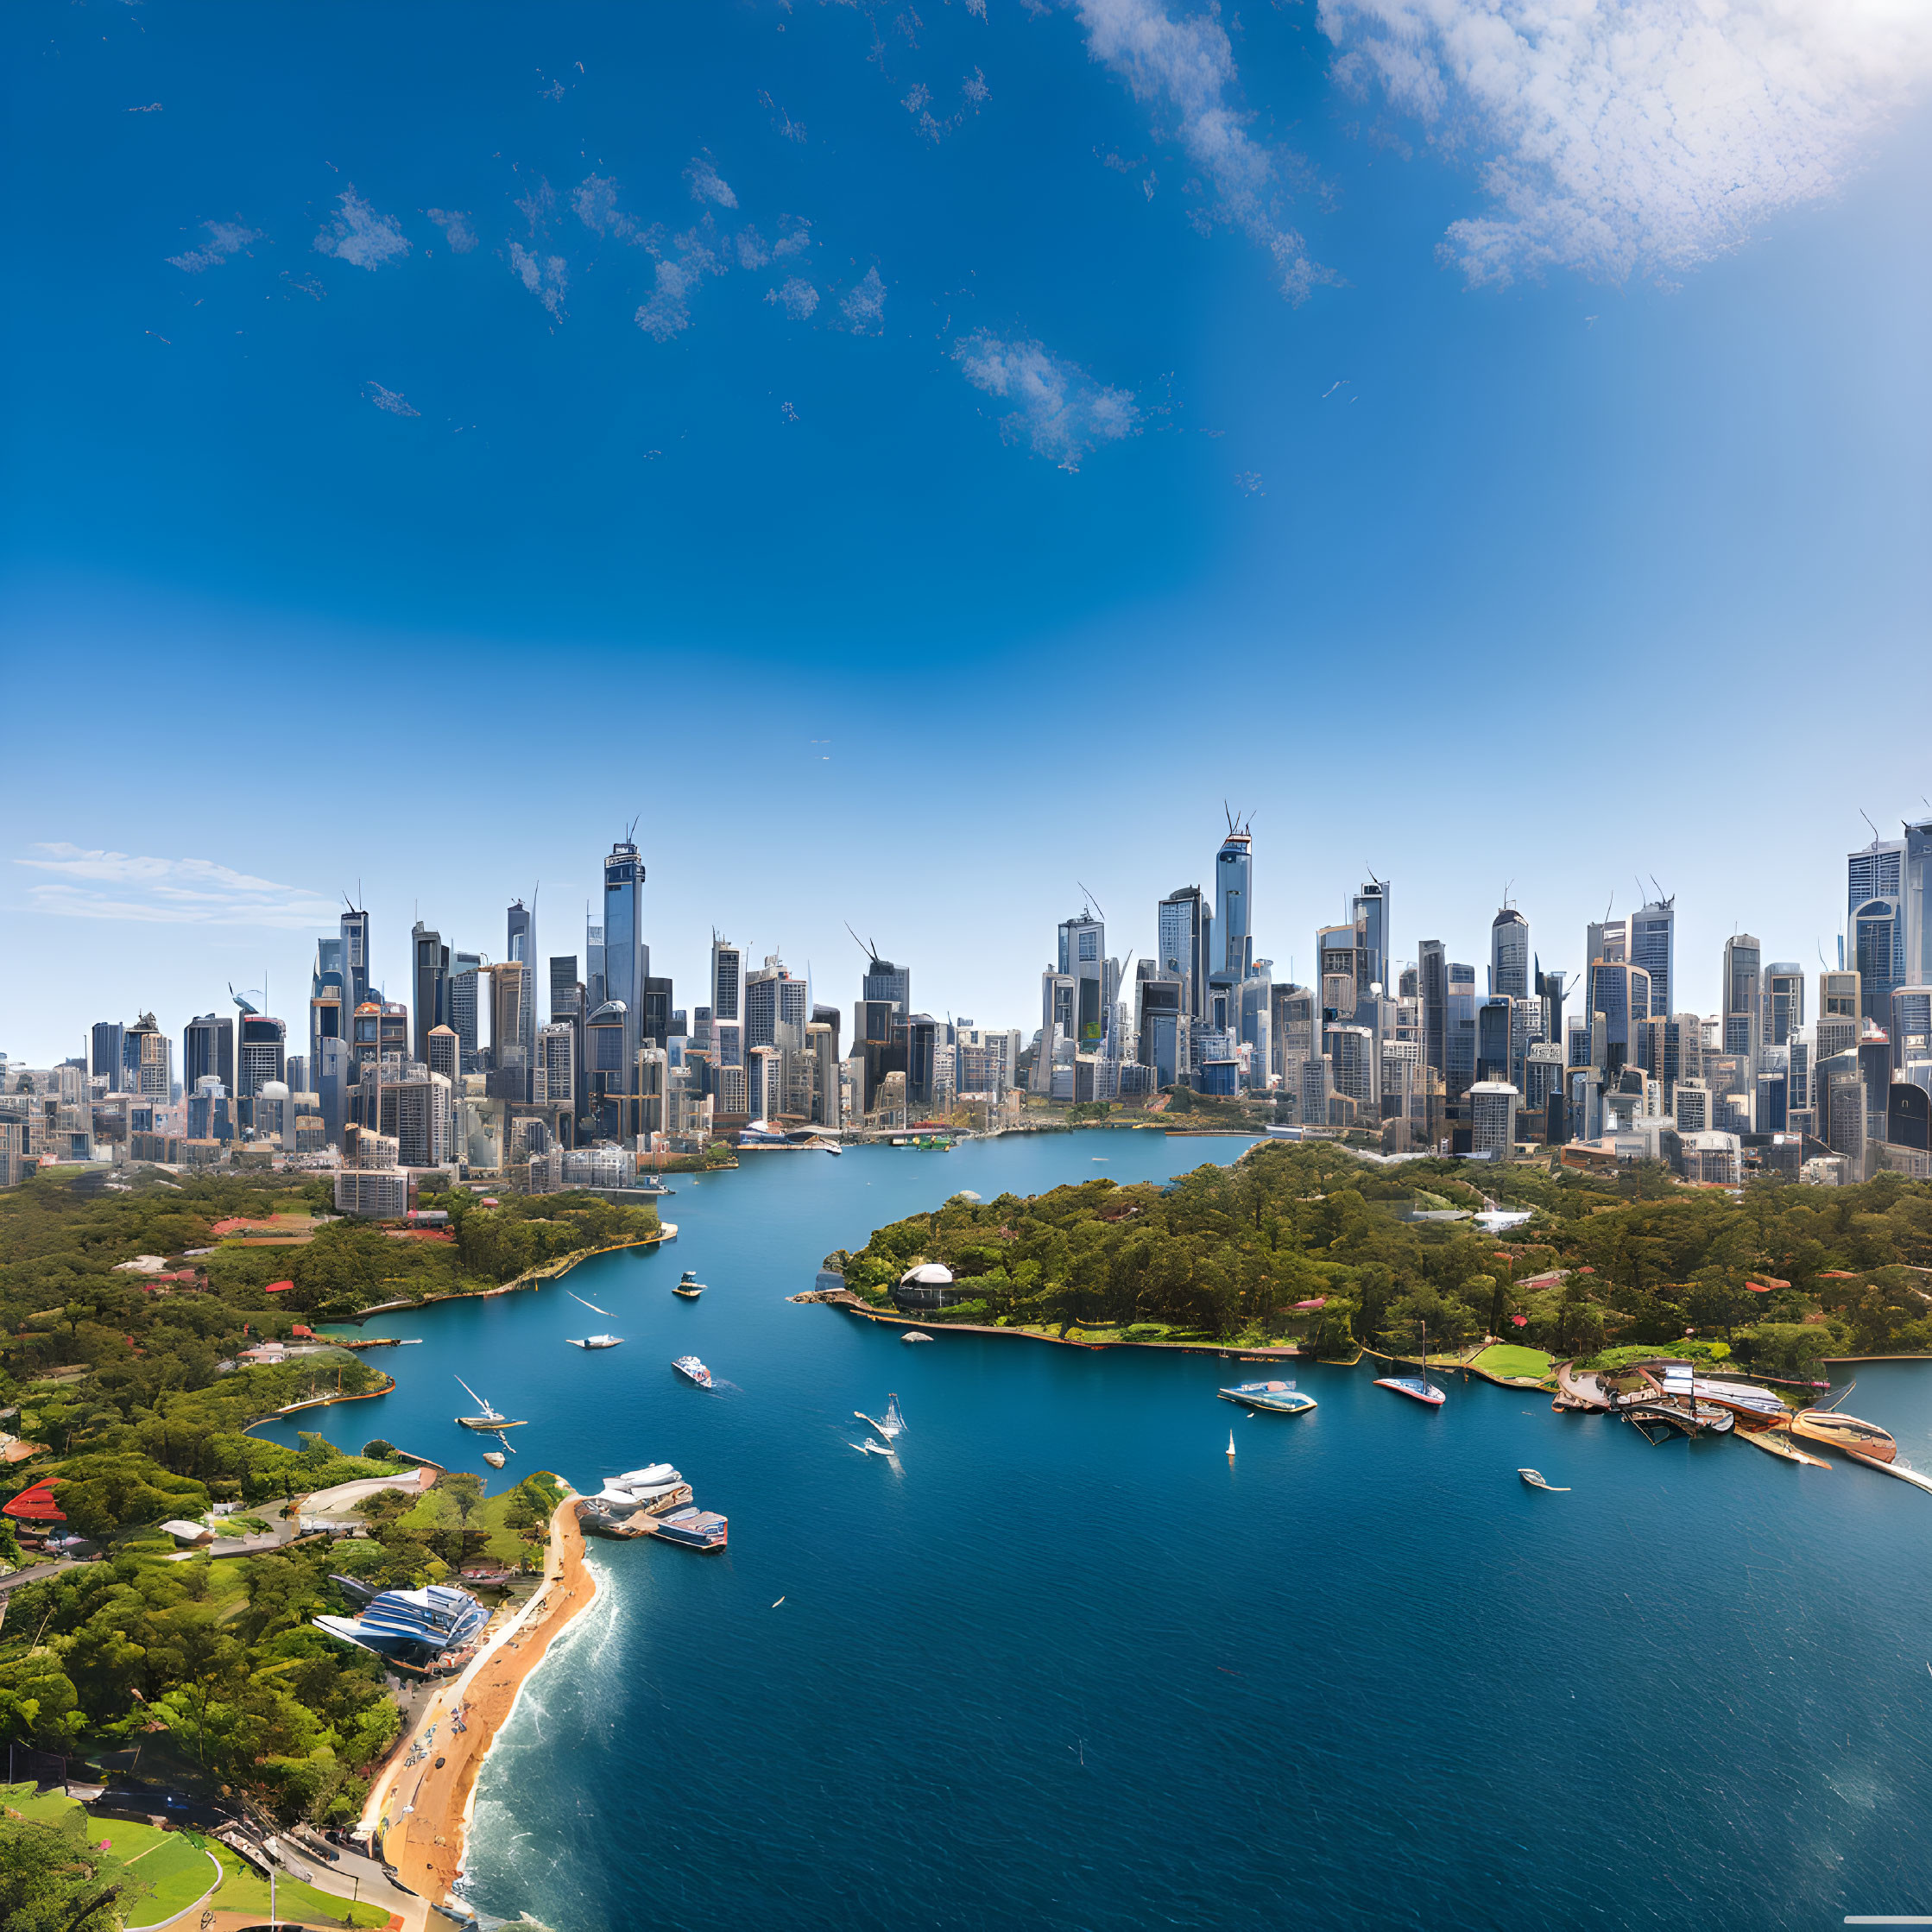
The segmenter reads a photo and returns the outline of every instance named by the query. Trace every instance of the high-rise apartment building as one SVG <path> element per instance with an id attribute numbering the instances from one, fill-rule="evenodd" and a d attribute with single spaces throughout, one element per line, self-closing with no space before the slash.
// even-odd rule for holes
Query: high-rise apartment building
<path id="1" fill-rule="evenodd" d="M 574 1118 L 577 1089 L 577 1029 L 571 1020 L 553 1020 L 539 1029 L 531 1095 L 533 1104 L 569 1108 Z"/>
<path id="2" fill-rule="evenodd" d="M 260 1093 L 270 1082 L 285 1082 L 286 1028 L 282 1020 L 267 1015 L 250 1013 L 242 1014 L 233 1092 L 243 1100 Z"/>
<path id="3" fill-rule="evenodd" d="M 445 1024 L 431 1029 L 426 1043 L 426 1064 L 431 1072 L 446 1077 L 455 1089 L 461 1074 L 461 1051 L 459 1037 L 452 1027 Z"/>
<path id="4" fill-rule="evenodd" d="M 714 1026 L 717 1021 L 737 1021 L 742 1018 L 742 996 L 744 968 L 742 950 L 714 932 L 710 953 L 710 1008 Z"/>

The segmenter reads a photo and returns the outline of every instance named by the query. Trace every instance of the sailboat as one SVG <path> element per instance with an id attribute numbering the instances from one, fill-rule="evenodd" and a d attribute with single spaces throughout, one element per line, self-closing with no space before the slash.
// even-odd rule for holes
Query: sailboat
<path id="1" fill-rule="evenodd" d="M 1227 1455 L 1230 1461 L 1234 1460 L 1236 1455 L 1236 1449 L 1234 1434 L 1231 1429 L 1226 1452 Z"/>
<path id="2" fill-rule="evenodd" d="M 483 1432 L 496 1432 L 511 1428 L 527 1425 L 524 1421 L 509 1419 L 479 1395 L 458 1376 L 455 1377 L 477 1406 L 477 1413 L 470 1416 L 458 1416 L 454 1418 L 460 1426 Z"/>
<path id="3" fill-rule="evenodd" d="M 1375 1385 L 1405 1395 L 1431 1406 L 1440 1406 L 1446 1398 L 1445 1392 L 1427 1380 L 1427 1358 L 1426 1329 L 1424 1325 L 1422 1329 L 1421 1372 L 1415 1375 L 1392 1376 L 1376 1379 Z"/>
<path id="4" fill-rule="evenodd" d="M 884 1418 L 875 1418 L 862 1411 L 854 1411 L 855 1417 L 867 1422 L 881 1436 L 887 1446 L 885 1453 L 895 1453 L 894 1444 L 897 1437 L 905 1431 L 906 1424 L 895 1394 L 889 1394 L 887 1408 Z"/>

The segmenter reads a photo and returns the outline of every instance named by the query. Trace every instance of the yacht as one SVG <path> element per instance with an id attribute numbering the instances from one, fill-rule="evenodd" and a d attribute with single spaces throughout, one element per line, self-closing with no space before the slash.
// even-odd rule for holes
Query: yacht
<path id="1" fill-rule="evenodd" d="M 620 1345 L 623 1338 L 610 1335 L 603 1334 L 581 1339 L 566 1338 L 571 1345 L 587 1350 L 610 1348 Z"/>
<path id="2" fill-rule="evenodd" d="M 662 1537 L 701 1550 L 725 1548 L 728 1538 L 728 1521 L 724 1516 L 688 1506 L 658 1519 L 655 1532 Z"/>
<path id="3" fill-rule="evenodd" d="M 1897 1444 L 1891 1434 L 1876 1424 L 1841 1412 L 1814 1409 L 1799 1411 L 1790 1418 L 1790 1432 L 1808 1441 L 1826 1444 L 1855 1457 L 1879 1464 L 1891 1464 L 1897 1454 Z"/>
<path id="4" fill-rule="evenodd" d="M 709 1390 L 714 1386 L 711 1373 L 700 1359 L 694 1355 L 685 1355 L 675 1359 L 672 1364 L 675 1371 L 702 1388 Z"/>
<path id="5" fill-rule="evenodd" d="M 527 1425 L 524 1421 L 509 1419 L 495 1408 L 458 1377 L 455 1377 L 477 1406 L 477 1413 L 469 1416 L 458 1416 L 454 1418 L 460 1426 L 483 1432 L 494 1432 L 510 1428 Z"/>
<path id="6" fill-rule="evenodd" d="M 1297 1392 L 1294 1382 L 1275 1380 L 1248 1382 L 1217 1390 L 1218 1397 L 1253 1410 L 1297 1415 L 1318 1406 L 1314 1398 Z"/>
<path id="7" fill-rule="evenodd" d="M 679 1280 L 673 1287 L 672 1293 L 685 1298 L 698 1298 L 706 1285 L 697 1279 L 694 1271 L 686 1269 L 683 1273 Z"/>

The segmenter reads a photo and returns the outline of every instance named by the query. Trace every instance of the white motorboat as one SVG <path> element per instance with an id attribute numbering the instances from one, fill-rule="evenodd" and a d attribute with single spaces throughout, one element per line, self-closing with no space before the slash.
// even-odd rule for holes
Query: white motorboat
<path id="1" fill-rule="evenodd" d="M 606 1334 L 580 1339 L 566 1338 L 570 1345 L 588 1350 L 609 1348 L 620 1345 L 624 1338 Z"/>
<path id="2" fill-rule="evenodd" d="M 460 1426 L 483 1432 L 496 1432 L 511 1428 L 527 1425 L 525 1422 L 508 1418 L 474 1391 L 459 1377 L 454 1377 L 477 1405 L 477 1413 L 471 1416 L 458 1416 L 454 1418 Z"/>

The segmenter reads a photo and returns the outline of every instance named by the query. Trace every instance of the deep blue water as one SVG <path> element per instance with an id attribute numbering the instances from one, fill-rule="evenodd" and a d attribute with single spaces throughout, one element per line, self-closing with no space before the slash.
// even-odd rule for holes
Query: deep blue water
<path id="1" fill-rule="evenodd" d="M 825 1251 L 959 1189 L 1026 1191 L 1096 1175 L 1138 1179 L 1234 1155 L 1240 1142 L 1094 1133 L 970 1146 L 950 1156 L 884 1149 L 762 1158 L 663 1203 L 681 1239 L 653 1255 L 600 1260 L 567 1278 L 628 1344 L 587 1355 L 562 1339 L 608 1325 L 554 1288 L 407 1316 L 395 1395 L 323 1416 L 347 1447 L 378 1433 L 453 1466 L 481 1469 L 452 1371 L 530 1425 L 509 1470 L 552 1466 L 586 1489 L 608 1472 L 668 1457 L 732 1523 L 729 1553 L 593 1544 L 602 1595 L 534 1680 L 486 1770 L 470 1860 L 475 1903 L 573 1932 L 631 1927 L 1821 1926 L 1854 1913 L 1932 1912 L 1932 1642 L 1927 1588 L 1932 1495 L 1850 1464 L 1797 1470 L 1736 1442 L 1648 1445 L 1621 1424 L 1553 1416 L 1544 1398 L 1458 1380 L 1436 1413 L 1373 1387 L 1371 1371 L 1299 1367 L 1314 1414 L 1249 1419 L 1212 1393 L 1241 1370 L 1210 1357 L 1085 1352 L 1011 1340 L 947 1336 L 924 1348 L 823 1307 L 787 1304 Z M 1932 1467 L 1932 1366 L 1865 1367 L 1849 1408 L 1889 1426 L 1919 1467 Z M 894 1391 L 909 1421 L 899 1468 L 848 1447 Z M 667 1368 L 690 1348 L 729 1386 L 707 1397 Z M 1527 1462 L 1573 1493 L 1535 1495 L 1513 1474 Z M 685 1266 L 710 1285 L 696 1305 L 668 1293 Z"/>

